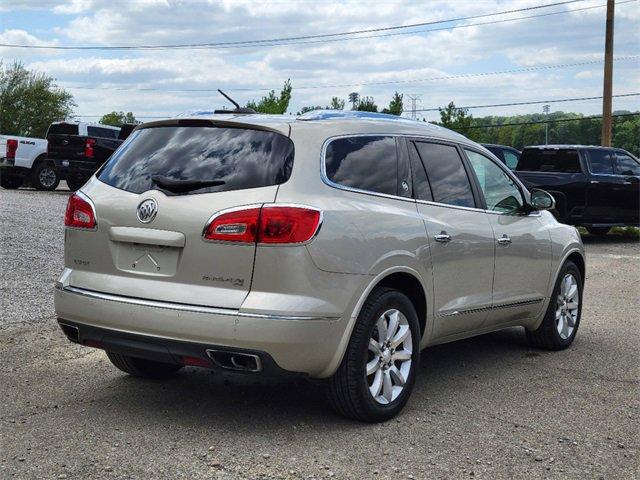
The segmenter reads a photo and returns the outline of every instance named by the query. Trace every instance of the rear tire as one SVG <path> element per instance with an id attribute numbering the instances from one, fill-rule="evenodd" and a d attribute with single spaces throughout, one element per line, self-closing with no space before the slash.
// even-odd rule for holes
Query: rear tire
<path id="1" fill-rule="evenodd" d="M 66 177 L 66 182 L 68 186 L 71 191 L 76 191 L 80 189 L 86 182 L 86 180 L 82 178 L 78 177 Z"/>
<path id="2" fill-rule="evenodd" d="M 56 189 L 60 181 L 59 175 L 54 165 L 50 162 L 41 162 L 34 169 L 31 180 L 33 185 L 37 190 L 46 191 L 52 191 Z"/>
<path id="3" fill-rule="evenodd" d="M 581 317 L 583 286 L 583 280 L 579 269 L 573 262 L 567 261 L 560 270 L 546 314 L 543 321 L 535 331 L 526 331 L 527 340 L 532 347 L 550 350 L 560 350 L 568 348 L 573 341 L 577 333 Z M 577 304 L 574 310 L 570 308 L 576 300 Z M 574 283 L 577 290 L 574 295 L 572 290 Z M 563 286 L 564 281 L 568 283 Z"/>
<path id="4" fill-rule="evenodd" d="M 16 189 L 22 186 L 24 182 L 24 178 L 19 176 L 14 175 L 2 172 L 0 172 L 0 186 L 5 189 L 11 190 Z"/>
<path id="5" fill-rule="evenodd" d="M 367 422 L 379 422 L 387 420 L 398 414 L 404 407 L 411 393 L 419 366 L 420 352 L 420 328 L 415 308 L 407 296 L 396 290 L 388 288 L 375 288 L 366 301 L 358 317 L 342 362 L 335 374 L 328 380 L 327 391 L 328 399 L 337 412 L 349 418 Z M 404 338 L 401 343 L 397 343 L 400 338 Z"/>
<path id="6" fill-rule="evenodd" d="M 608 234 L 611 229 L 610 227 L 586 227 L 586 228 L 590 235 L 597 236 L 603 236 Z"/>
<path id="7" fill-rule="evenodd" d="M 122 371 L 131 375 L 144 378 L 151 378 L 155 379 L 164 378 L 170 376 L 182 368 L 181 365 L 158 362 L 133 357 L 112 352 L 105 352 L 112 364 Z"/>

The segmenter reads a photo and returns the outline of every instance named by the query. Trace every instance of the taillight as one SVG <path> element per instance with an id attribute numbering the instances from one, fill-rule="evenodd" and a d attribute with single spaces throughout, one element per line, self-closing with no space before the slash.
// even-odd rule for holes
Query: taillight
<path id="1" fill-rule="evenodd" d="M 18 141 L 15 139 L 8 139 L 6 143 L 6 158 L 10 159 L 14 159 L 16 155 L 16 153 L 18 146 Z"/>
<path id="2" fill-rule="evenodd" d="M 205 228 L 203 236 L 205 240 L 218 241 L 224 241 L 244 243 L 255 243 L 257 238 L 257 228 L 261 209 L 257 207 L 224 212 L 213 217 Z"/>
<path id="3" fill-rule="evenodd" d="M 65 226 L 86 229 L 92 229 L 96 227 L 96 220 L 94 211 L 92 206 L 87 199 L 83 198 L 83 195 L 77 193 L 69 197 L 65 214 Z"/>
<path id="4" fill-rule="evenodd" d="M 320 224 L 321 214 L 319 210 L 304 207 L 292 206 L 264 206 L 260 218 L 260 225 L 258 239 L 258 243 L 275 244 L 302 243 L 311 239 L 315 234 Z"/>
<path id="5" fill-rule="evenodd" d="M 87 138 L 85 141 L 85 149 L 84 156 L 87 158 L 93 158 L 94 156 L 94 151 L 93 147 L 96 143 L 96 139 L 92 138 Z"/>
<path id="6" fill-rule="evenodd" d="M 253 207 L 224 212 L 213 217 L 205 228 L 203 235 L 204 240 L 244 243 L 273 244 L 293 244 L 306 242 L 316 234 L 321 222 L 321 212 L 316 209 L 300 206 L 269 206 Z"/>

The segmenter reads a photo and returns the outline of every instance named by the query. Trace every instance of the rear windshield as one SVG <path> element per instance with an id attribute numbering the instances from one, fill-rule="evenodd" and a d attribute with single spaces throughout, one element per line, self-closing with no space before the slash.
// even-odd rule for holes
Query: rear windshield
<path id="1" fill-rule="evenodd" d="M 543 149 L 533 148 L 531 149 L 525 149 L 522 153 L 515 171 L 569 173 L 581 173 L 578 151 L 574 149 Z"/>
<path id="2" fill-rule="evenodd" d="M 58 123 L 60 124 L 54 124 L 50 125 L 47 133 L 47 137 L 50 135 L 78 135 L 78 124 Z"/>
<path id="3" fill-rule="evenodd" d="M 152 177 L 160 176 L 166 179 L 180 181 L 219 181 L 219 185 L 205 187 L 184 192 L 188 194 L 218 192 L 276 185 L 286 182 L 290 176 L 293 163 L 294 147 L 290 139 L 278 133 L 248 129 L 180 126 L 169 126 L 143 129 L 135 131 L 112 156 L 98 174 L 98 179 L 111 186 L 134 193 L 141 193 L 154 188 L 164 190 L 152 182 Z M 168 195 L 176 194 L 166 191 Z"/>

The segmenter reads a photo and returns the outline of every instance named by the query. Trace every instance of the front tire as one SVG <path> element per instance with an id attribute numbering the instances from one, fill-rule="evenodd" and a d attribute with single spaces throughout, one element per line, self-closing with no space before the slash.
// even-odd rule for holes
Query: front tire
<path id="1" fill-rule="evenodd" d="M 112 352 L 105 352 L 112 364 L 122 371 L 131 375 L 144 378 L 160 379 L 170 376 L 182 368 L 182 365 L 164 363 L 133 357 Z"/>
<path id="2" fill-rule="evenodd" d="M 567 261 L 560 270 L 548 308 L 543 321 L 535 331 L 526 331 L 527 340 L 531 346 L 548 350 L 561 350 L 569 347 L 576 336 L 581 317 L 583 286 L 582 274 L 574 262 Z"/>
<path id="3" fill-rule="evenodd" d="M 388 288 L 375 288 L 365 303 L 356 322 L 350 341 L 340 366 L 328 383 L 327 391 L 329 400 L 335 410 L 346 417 L 367 422 L 379 422 L 387 420 L 398 414 L 407 402 L 413 387 L 420 360 L 420 328 L 415 308 L 407 296 L 396 290 Z"/>
<path id="4" fill-rule="evenodd" d="M 60 181 L 59 175 L 54 165 L 50 162 L 40 162 L 35 168 L 32 175 L 32 184 L 37 190 L 46 191 L 52 191 L 56 189 Z"/>

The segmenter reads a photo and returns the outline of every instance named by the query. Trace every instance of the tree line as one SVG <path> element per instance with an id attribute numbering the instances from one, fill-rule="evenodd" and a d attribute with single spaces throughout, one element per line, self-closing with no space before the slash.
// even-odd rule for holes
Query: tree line
<path id="1" fill-rule="evenodd" d="M 477 142 L 509 145 L 519 149 L 525 146 L 545 143 L 545 123 L 532 122 L 548 122 L 548 144 L 576 144 L 599 145 L 601 138 L 601 118 L 588 118 L 578 113 L 558 111 L 547 114 L 537 114 L 475 117 L 466 109 L 457 107 L 453 102 L 440 109 L 440 121 L 435 123 L 458 132 Z M 6 66 L 0 63 L 0 134 L 40 137 L 44 137 L 50 123 L 71 118 L 76 106 L 72 94 L 56 84 L 53 78 L 45 74 L 28 70 L 18 63 Z M 299 114 L 319 109 L 344 110 L 348 102 L 351 110 L 377 112 L 400 116 L 404 112 L 403 95 L 396 91 L 387 106 L 380 109 L 373 96 L 364 96 L 352 91 L 345 100 L 335 96 L 331 98 L 327 105 L 311 105 L 300 108 Z M 629 151 L 640 157 L 640 111 L 638 115 L 613 117 L 613 145 Z M 288 112 L 293 89 L 291 81 L 287 80 L 280 91 L 272 90 L 259 99 L 247 102 L 246 106 L 260 113 L 271 114 L 283 114 Z M 140 123 L 132 112 L 113 111 L 102 116 L 99 122 L 108 125 L 120 126 L 126 123 Z M 621 111 L 613 114 L 629 114 L 633 112 Z M 572 121 L 555 122 L 561 119 L 576 119 Z"/>

